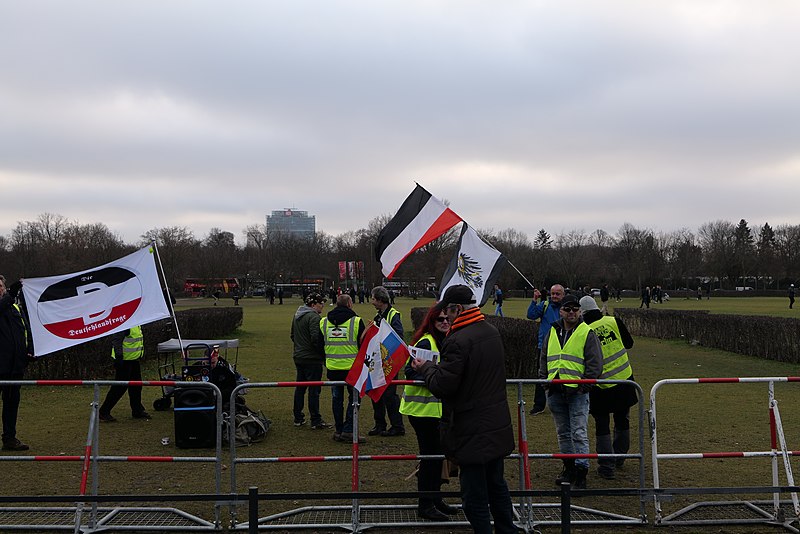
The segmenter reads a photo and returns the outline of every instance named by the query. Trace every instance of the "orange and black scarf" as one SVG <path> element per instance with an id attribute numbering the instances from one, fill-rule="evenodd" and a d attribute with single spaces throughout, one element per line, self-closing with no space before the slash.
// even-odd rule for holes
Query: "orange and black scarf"
<path id="1" fill-rule="evenodd" d="M 448 333 L 448 335 L 463 327 L 477 322 L 484 321 L 484 316 L 478 307 L 468 309 L 461 313 L 454 321 Z"/>

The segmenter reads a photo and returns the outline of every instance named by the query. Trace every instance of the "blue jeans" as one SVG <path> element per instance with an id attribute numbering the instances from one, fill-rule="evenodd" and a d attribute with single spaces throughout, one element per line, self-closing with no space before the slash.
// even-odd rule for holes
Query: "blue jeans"
<path id="1" fill-rule="evenodd" d="M 491 520 L 494 519 L 495 533 L 517 533 L 518 529 L 513 524 L 514 516 L 512 502 L 503 472 L 504 465 L 502 457 L 483 464 L 463 464 L 459 465 L 463 510 L 475 533 L 480 534 L 492 534 Z"/>
<path id="2" fill-rule="evenodd" d="M 564 454 L 589 454 L 588 426 L 589 404 L 589 393 L 577 393 L 577 388 L 562 386 L 551 386 L 548 395 L 547 401 L 555 423 L 560 452 Z M 588 459 L 576 459 L 575 465 L 588 469 L 589 463 Z"/>
<path id="3" fill-rule="evenodd" d="M 347 386 L 348 394 L 348 404 L 345 416 L 344 403 L 344 392 L 345 386 L 341 385 L 331 386 L 332 400 L 332 410 L 335 426 L 336 433 L 353 433 L 353 395 L 354 390 L 352 386 Z M 327 370 L 327 377 L 329 381 L 345 381 L 349 370 Z"/>
<path id="4" fill-rule="evenodd" d="M 306 390 L 308 390 L 308 406 L 312 425 L 319 424 L 322 420 L 319 410 L 319 399 L 321 391 L 321 386 L 299 386 L 295 388 L 293 412 L 294 416 L 294 422 L 299 423 L 305 420 L 303 409 Z M 322 364 L 296 364 L 296 381 L 301 382 L 306 382 L 321 381 L 322 377 Z"/>

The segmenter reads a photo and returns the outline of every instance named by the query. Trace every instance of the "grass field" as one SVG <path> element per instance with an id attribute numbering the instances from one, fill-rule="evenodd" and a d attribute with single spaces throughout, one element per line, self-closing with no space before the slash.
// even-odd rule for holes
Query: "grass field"
<path id="1" fill-rule="evenodd" d="M 770 449 L 767 387 L 757 384 L 667 385 L 658 395 L 659 452 L 765 451 Z M 670 341 L 639 339 L 630 354 L 635 376 L 647 395 L 656 381 L 667 378 L 746 376 L 788 376 L 798 374 L 794 365 L 747 357 Z M 92 393 L 90 387 L 30 387 L 23 390 L 18 436 L 31 445 L 30 455 L 80 455 L 85 444 Z M 239 338 L 238 370 L 253 382 L 294 380 L 289 326 L 299 300 L 287 298 L 284 305 L 269 305 L 259 299 L 243 299 L 245 324 L 234 336 Z M 274 423 L 266 441 L 237 451 L 241 457 L 349 455 L 350 446 L 332 441 L 332 432 L 292 426 L 292 388 L 251 388 L 246 398 L 249 406 L 263 410 Z M 99 481 L 102 494 L 213 493 L 213 466 L 202 463 L 156 464 L 114 462 L 101 465 Z M 342 461 L 321 463 L 268 463 L 239 465 L 237 491 L 244 492 L 253 484 L 263 492 L 349 491 L 350 463 Z M 174 448 L 173 411 L 155 412 L 152 422 L 129 419 L 126 396 L 113 412 L 119 422 L 101 425 L 100 454 L 110 455 L 206 456 L 210 450 L 186 451 Z M 771 467 L 768 459 L 662 460 L 661 487 L 771 485 Z M 2 495 L 77 494 L 82 466 L 67 462 L 5 462 Z M 715 313 L 755 313 L 789 317 L 786 298 L 713 298 L 707 301 L 672 300 L 654 308 L 707 309 Z M 414 462 L 375 462 L 360 464 L 363 491 L 414 491 L 416 481 L 408 478 Z M 800 403 L 800 392 L 795 384 L 777 384 L 775 389 L 790 450 L 799 449 L 800 417 L 793 408 Z M 548 414 L 526 418 L 530 453 L 557 453 L 553 420 Z M 415 454 L 417 444 L 409 424 L 403 438 L 370 438 L 362 448 L 362 454 Z M 533 460 L 530 465 L 534 489 L 550 489 L 561 465 L 557 460 Z M 606 481 L 590 474 L 589 487 L 637 487 L 638 475 L 634 462 L 629 462 L 616 481 Z M 582 506 L 605 506 L 609 510 L 636 515 L 639 504 L 632 499 L 582 498 Z M 507 317 L 524 317 L 529 302 L 511 299 L 503 306 Z M 398 299 L 397 305 L 409 330 L 411 306 L 427 306 L 430 301 Z M 263 502 L 262 512 L 276 512 L 315 502 Z M 512 489 L 520 487 L 516 462 L 507 462 L 507 478 Z M 211 518 L 207 505 L 178 503 L 176 507 Z M 372 426 L 372 408 L 366 402 L 361 414 L 362 434 Z M 323 390 L 321 401 L 323 417 L 330 421 L 330 391 Z M 769 532 L 772 528 L 715 528 L 714 532 Z M 375 313 L 371 305 L 356 305 L 356 312 L 369 321 Z M 159 387 L 144 390 L 145 406 L 161 395 Z M 146 378 L 157 379 L 156 362 L 151 357 L 146 364 Z M 179 307 L 210 305 L 210 300 L 179 301 Z M 677 499 L 664 508 L 665 514 L 677 509 L 687 500 Z M 509 403 L 516 404 L 516 387 L 509 387 Z M 223 492 L 229 487 L 229 467 L 223 474 Z M 638 301 L 629 298 L 616 306 L 638 306 Z M 650 458 L 649 431 L 645 436 L 645 457 Z M 526 402 L 532 399 L 532 386 L 525 386 Z M 652 480 L 651 462 L 647 460 L 647 480 Z M 173 439 L 169 446 L 160 444 L 165 435 Z M 647 532 L 653 529 L 624 529 L 626 532 Z M 456 480 L 444 489 L 457 490 Z M 648 515 L 652 520 L 653 506 L 648 502 Z M 638 436 L 637 423 L 631 433 Z M 689 527 L 678 531 L 693 532 Z"/>

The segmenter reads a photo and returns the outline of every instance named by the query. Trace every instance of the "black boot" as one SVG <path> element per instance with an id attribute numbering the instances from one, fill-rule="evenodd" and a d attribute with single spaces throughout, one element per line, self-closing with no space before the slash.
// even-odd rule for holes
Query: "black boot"
<path id="1" fill-rule="evenodd" d="M 588 472 L 588 467 L 576 466 L 575 471 L 574 481 L 572 485 L 572 489 L 587 489 L 587 484 L 586 480 Z"/>
<path id="2" fill-rule="evenodd" d="M 437 510 L 445 514 L 450 515 L 454 515 L 458 514 L 458 508 L 455 507 L 446 503 L 442 500 L 438 500 L 434 505 Z"/>
<path id="3" fill-rule="evenodd" d="M 440 522 L 445 521 L 449 521 L 449 517 L 439 510 L 432 504 L 422 505 L 423 506 L 418 507 L 418 516 L 422 518 L 427 520 Z"/>
<path id="4" fill-rule="evenodd" d="M 563 469 L 561 473 L 555 480 L 555 484 L 559 486 L 564 482 L 567 482 L 571 484 L 574 482 L 575 472 L 575 459 L 562 459 L 563 465 Z"/>
<path id="5" fill-rule="evenodd" d="M 600 458 L 598 461 L 598 475 L 602 478 L 611 480 L 615 478 L 615 460 L 610 458 Z M 596 448 L 598 454 L 613 454 L 614 452 L 611 434 L 601 435 L 596 436 Z"/>
<path id="6" fill-rule="evenodd" d="M 628 454 L 630 447 L 630 429 L 621 430 L 617 431 L 616 427 L 614 431 L 613 448 L 615 454 Z M 621 467 L 624 465 L 625 459 L 623 458 L 616 458 L 615 463 L 616 467 Z"/>

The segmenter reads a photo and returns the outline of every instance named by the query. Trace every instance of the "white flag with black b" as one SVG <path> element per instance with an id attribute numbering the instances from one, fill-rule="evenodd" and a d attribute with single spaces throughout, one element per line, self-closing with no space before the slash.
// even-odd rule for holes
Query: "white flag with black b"
<path id="1" fill-rule="evenodd" d="M 506 258 L 501 253 L 481 239 L 475 231 L 465 223 L 463 227 L 456 253 L 445 271 L 440 287 L 440 296 L 444 294 L 447 288 L 454 285 L 465 285 L 472 288 L 476 302 L 479 306 L 483 306 L 492 294 L 494 285 L 507 262 Z"/>

